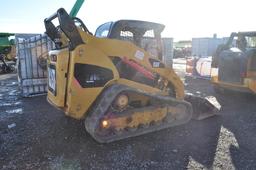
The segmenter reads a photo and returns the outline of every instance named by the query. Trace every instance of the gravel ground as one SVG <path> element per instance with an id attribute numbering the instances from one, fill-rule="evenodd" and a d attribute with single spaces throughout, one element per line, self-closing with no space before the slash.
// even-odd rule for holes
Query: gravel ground
<path id="1" fill-rule="evenodd" d="M 189 78 L 185 78 L 186 91 L 202 96 L 213 95 L 217 97 L 222 106 L 221 115 L 201 121 L 192 120 L 188 124 L 163 130 L 156 132 L 115 142 L 108 144 L 97 144 L 84 129 L 83 121 L 78 121 L 65 117 L 62 112 L 57 110 L 48 104 L 45 96 L 30 98 L 20 98 L 19 93 L 16 75 L 0 75 L 0 169 L 101 169 L 180 169 L 255 169 L 256 165 L 256 112 L 255 97 L 235 94 L 216 95 L 207 80 Z"/>

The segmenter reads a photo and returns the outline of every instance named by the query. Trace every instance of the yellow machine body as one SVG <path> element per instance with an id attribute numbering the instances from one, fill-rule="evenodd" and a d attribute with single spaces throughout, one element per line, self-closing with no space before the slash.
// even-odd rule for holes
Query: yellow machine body
<path id="1" fill-rule="evenodd" d="M 184 100 L 184 87 L 182 82 L 173 70 L 168 68 L 153 68 L 149 62 L 149 53 L 129 42 L 104 38 L 98 38 L 81 31 L 80 33 L 86 44 L 80 45 L 70 53 L 68 49 L 64 49 L 50 52 L 49 64 L 56 67 L 56 87 L 56 96 L 50 91 L 48 91 L 48 100 L 58 107 L 64 110 L 67 115 L 77 119 L 84 118 L 89 108 L 105 87 L 115 83 L 127 85 L 134 88 L 143 90 L 148 93 L 153 93 L 161 95 L 168 95 L 167 91 L 162 90 L 128 80 L 120 78 L 117 70 L 116 69 L 109 56 L 122 56 L 133 60 L 147 68 L 151 71 L 157 73 L 163 77 L 168 81 L 172 82 L 175 88 L 177 99 Z M 92 88 L 82 88 L 74 77 L 74 69 L 75 63 L 84 63 L 111 69 L 114 75 L 113 79 L 106 83 L 106 85 L 102 87 Z M 139 55 L 143 55 L 143 59 L 136 58 L 136 53 L 142 53 Z M 57 61 L 51 61 L 52 56 L 57 56 Z M 69 65 L 69 71 L 67 70 Z"/>
<path id="2" fill-rule="evenodd" d="M 220 88 L 229 89 L 233 91 L 236 91 L 243 92 L 256 94 L 256 79 L 246 78 L 244 79 L 244 83 L 242 84 L 235 84 L 227 82 L 223 82 L 218 80 L 218 76 L 213 76 L 211 79 L 212 84 L 216 87 Z"/>

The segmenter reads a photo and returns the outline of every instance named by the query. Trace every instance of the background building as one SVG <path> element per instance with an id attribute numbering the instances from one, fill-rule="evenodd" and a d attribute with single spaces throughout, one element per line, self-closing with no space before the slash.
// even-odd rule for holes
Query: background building
<path id="1" fill-rule="evenodd" d="M 216 34 L 213 34 L 215 35 L 211 38 L 192 38 L 192 56 L 212 56 L 216 50 L 219 44 L 225 44 L 228 39 L 229 38 L 217 38 Z"/>

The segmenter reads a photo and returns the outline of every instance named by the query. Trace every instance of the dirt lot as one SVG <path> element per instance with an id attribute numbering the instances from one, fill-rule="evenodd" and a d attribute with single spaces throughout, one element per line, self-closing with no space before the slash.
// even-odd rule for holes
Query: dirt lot
<path id="1" fill-rule="evenodd" d="M 78 121 L 65 117 L 62 112 L 55 109 L 46 102 L 46 96 L 31 98 L 20 98 L 19 93 L 16 75 L 2 76 L 0 78 L 0 169 L 113 169 L 211 169 L 255 169 L 256 165 L 256 112 L 255 97 L 243 95 L 228 94 L 224 96 L 220 95 L 216 96 L 221 104 L 222 108 L 221 115 L 202 121 L 192 121 L 188 124 L 116 142 L 108 144 L 99 144 L 93 140 L 85 130 L 82 121 Z M 212 88 L 207 80 L 186 78 L 185 81 L 187 91 L 203 96 L 210 95 L 215 95 Z"/>

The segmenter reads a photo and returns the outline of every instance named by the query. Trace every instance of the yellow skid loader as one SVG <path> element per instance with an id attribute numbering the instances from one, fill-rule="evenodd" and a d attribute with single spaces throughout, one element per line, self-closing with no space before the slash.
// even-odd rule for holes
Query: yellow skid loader
<path id="1" fill-rule="evenodd" d="M 218 47 L 214 56 L 212 66 L 214 68 L 218 68 L 218 75 L 212 77 L 212 83 L 214 87 L 217 92 L 225 90 L 229 90 L 249 93 L 256 94 L 256 32 L 240 32 L 236 33 L 232 33 L 227 43 Z"/>
<path id="2" fill-rule="evenodd" d="M 83 22 L 77 18 L 70 17 L 62 7 L 54 14 L 45 20 L 46 33 L 54 42 L 57 48 L 49 52 L 48 69 L 48 100 L 51 104 L 65 112 L 67 116 L 77 119 L 84 119 L 86 129 L 97 142 L 106 143 L 151 132 L 162 129 L 187 123 L 193 117 L 197 119 L 205 118 L 214 115 L 220 108 L 216 100 L 206 99 L 193 96 L 185 96 L 183 83 L 173 70 L 166 67 L 161 60 L 162 56 L 161 33 L 164 29 L 164 25 L 145 21 L 123 20 L 103 24 L 96 31 L 95 35 L 91 34 Z M 59 25 L 55 26 L 51 21 L 58 17 Z"/>

